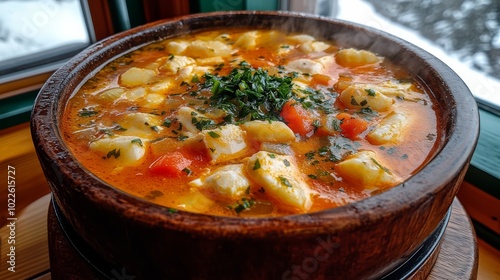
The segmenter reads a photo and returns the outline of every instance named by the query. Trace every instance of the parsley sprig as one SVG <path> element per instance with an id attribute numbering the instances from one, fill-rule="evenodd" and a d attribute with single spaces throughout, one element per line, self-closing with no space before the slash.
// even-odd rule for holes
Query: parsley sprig
<path id="1" fill-rule="evenodd" d="M 241 119 L 250 120 L 280 120 L 279 115 L 285 103 L 293 96 L 292 91 L 292 77 L 288 76 L 271 76 L 267 71 L 260 68 L 256 69 L 249 66 L 248 63 L 241 63 L 239 68 L 235 68 L 226 76 L 220 76 L 208 73 L 204 75 L 205 81 L 202 87 L 210 89 L 212 95 L 209 99 L 210 104 L 225 111 L 230 115 L 235 116 L 234 122 Z"/>

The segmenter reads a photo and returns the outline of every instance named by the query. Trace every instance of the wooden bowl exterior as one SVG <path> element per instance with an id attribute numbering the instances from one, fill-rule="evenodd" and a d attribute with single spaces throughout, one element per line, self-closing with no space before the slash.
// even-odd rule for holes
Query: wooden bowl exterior
<path id="1" fill-rule="evenodd" d="M 124 266 L 128 274 L 141 279 L 362 279 L 378 278 L 393 269 L 415 251 L 433 231 L 446 214 L 461 184 L 477 141 L 479 125 L 477 106 L 469 90 L 455 73 L 432 55 L 400 39 L 380 31 L 346 22 L 309 16 L 276 12 L 228 12 L 194 15 L 146 25 L 116 35 L 95 44 L 73 58 L 49 79 L 38 96 L 32 114 L 32 133 L 37 153 L 56 202 L 71 225 L 100 257 L 117 266 L 117 272 Z M 336 42 L 340 45 L 369 49 L 403 66 L 430 88 L 439 107 L 438 115 L 440 139 L 439 147 L 426 166 L 405 182 L 381 194 L 339 208 L 308 214 L 269 218 L 235 218 L 205 215 L 179 211 L 172 214 L 168 209 L 127 194 L 104 183 L 79 164 L 67 149 L 58 129 L 64 107 L 72 93 L 90 76 L 115 57 L 154 41 L 203 29 L 228 26 L 267 27 L 304 32 Z"/>

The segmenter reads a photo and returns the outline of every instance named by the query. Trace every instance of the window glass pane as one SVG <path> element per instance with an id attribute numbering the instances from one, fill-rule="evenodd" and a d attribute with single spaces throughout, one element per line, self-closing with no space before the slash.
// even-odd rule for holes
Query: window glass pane
<path id="1" fill-rule="evenodd" d="M 500 2 L 496 0 L 423 0 L 419 1 L 409 0 L 338 0 L 338 18 L 357 22 L 380 29 L 411 42 L 436 56 L 450 66 L 466 83 L 478 101 L 480 106 L 500 115 L 500 95 L 497 90 L 500 86 Z"/>
<path id="2" fill-rule="evenodd" d="M 0 76 L 42 65 L 69 57 L 90 43 L 90 39 L 81 4 L 79 0 L 31 0 L 27 1 L 17 0 L 5 0 L 0 2 Z"/>

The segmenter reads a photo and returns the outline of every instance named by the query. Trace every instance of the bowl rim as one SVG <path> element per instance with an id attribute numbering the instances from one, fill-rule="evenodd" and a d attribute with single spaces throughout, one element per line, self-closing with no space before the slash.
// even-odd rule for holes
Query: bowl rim
<path id="1" fill-rule="evenodd" d="M 77 190 L 95 202 L 113 211 L 118 211 L 129 218 L 151 226 L 160 226 L 197 234 L 230 235 L 235 236 L 252 234 L 257 237 L 263 237 L 284 230 L 305 234 L 323 232 L 330 232 L 338 228 L 353 227 L 386 219 L 398 211 L 408 211 L 429 198 L 433 191 L 439 191 L 467 166 L 476 144 L 479 132 L 479 114 L 474 98 L 465 84 L 451 68 L 421 48 L 383 31 L 347 21 L 290 12 L 248 11 L 235 11 L 195 14 L 158 21 L 140 26 L 114 35 L 93 44 L 75 56 L 55 72 L 47 81 L 38 94 L 33 108 L 31 120 L 32 136 L 40 159 L 47 161 L 64 159 L 64 165 L 53 166 L 53 172 L 61 172 L 75 183 L 75 173 L 85 172 L 87 185 Z M 58 128 L 63 108 L 56 100 L 64 93 L 63 89 L 72 83 L 81 85 L 89 76 L 98 71 L 98 67 L 78 81 L 77 73 L 84 65 L 96 60 L 111 48 L 130 44 L 134 38 L 142 34 L 174 25 L 182 26 L 194 21 L 203 21 L 226 17 L 238 17 L 249 16 L 319 21 L 365 32 L 376 37 L 380 36 L 399 45 L 419 57 L 436 71 L 454 99 L 450 101 L 453 111 L 449 117 L 451 122 L 446 139 L 430 160 L 417 172 L 402 183 L 382 193 L 339 207 L 310 213 L 271 217 L 247 218 L 209 215 L 179 210 L 174 212 L 165 207 L 127 193 L 109 184 L 98 178 L 79 163 L 70 153 Z M 440 171 L 442 165 L 447 166 L 449 176 L 444 176 Z M 129 51 L 139 48 L 145 44 L 129 45 Z M 100 64 L 105 65 L 109 59 Z"/>

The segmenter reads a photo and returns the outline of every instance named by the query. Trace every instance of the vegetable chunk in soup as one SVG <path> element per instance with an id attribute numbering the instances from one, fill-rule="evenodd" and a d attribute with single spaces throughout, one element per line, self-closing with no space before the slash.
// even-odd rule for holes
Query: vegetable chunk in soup
<path id="1" fill-rule="evenodd" d="M 226 29 L 186 35 L 154 43 L 129 53 L 109 63 L 83 85 L 68 102 L 63 118 L 61 130 L 67 144 L 77 159 L 98 177 L 121 190 L 172 209 L 220 215 L 254 217 L 284 215 L 317 211 L 340 206 L 380 192 L 399 184 L 419 169 L 431 155 L 437 138 L 436 116 L 431 98 L 425 88 L 400 67 L 372 52 L 350 48 L 341 49 L 333 43 L 304 34 L 288 34 L 275 30 Z"/>

